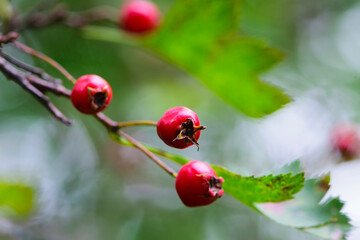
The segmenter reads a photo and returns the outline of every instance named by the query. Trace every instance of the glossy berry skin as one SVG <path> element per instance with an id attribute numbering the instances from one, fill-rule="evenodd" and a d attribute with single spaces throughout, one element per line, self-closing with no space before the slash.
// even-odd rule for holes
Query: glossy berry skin
<path id="1" fill-rule="evenodd" d="M 126 31 L 137 34 L 142 34 L 147 33 L 153 30 L 158 26 L 160 22 L 161 16 L 160 12 L 157 6 L 153 3 L 149 1 L 143 0 L 129 0 L 124 3 L 121 8 L 119 14 L 119 27 Z"/>
<path id="2" fill-rule="evenodd" d="M 190 109 L 185 107 L 175 107 L 166 111 L 157 124 L 157 132 L 159 137 L 168 145 L 175 148 L 183 149 L 188 147 L 194 144 L 198 146 L 197 140 L 199 139 L 201 130 L 205 129 L 205 127 L 200 125 L 200 122 L 197 114 Z"/>
<path id="3" fill-rule="evenodd" d="M 224 192 L 222 188 L 223 178 L 217 176 L 214 170 L 207 164 L 203 162 L 199 161 L 191 161 L 183 166 L 179 171 L 176 179 L 175 184 L 176 190 L 181 200 L 186 206 L 191 207 L 205 206 L 210 204 L 222 196 Z"/>
<path id="4" fill-rule="evenodd" d="M 358 127 L 355 125 L 347 123 L 348 124 L 344 123 L 345 124 L 339 124 L 334 127 L 332 131 L 331 136 L 332 145 L 334 150 L 339 152 L 345 161 L 346 160 L 350 160 L 354 158 L 356 158 L 360 156 L 360 137 Z"/>
<path id="5" fill-rule="evenodd" d="M 110 103 L 112 99 L 112 90 L 109 84 L 104 79 L 99 76 L 95 75 L 85 75 L 78 78 L 72 90 L 70 98 L 72 103 L 76 109 L 85 114 L 94 114 L 104 110 Z"/>

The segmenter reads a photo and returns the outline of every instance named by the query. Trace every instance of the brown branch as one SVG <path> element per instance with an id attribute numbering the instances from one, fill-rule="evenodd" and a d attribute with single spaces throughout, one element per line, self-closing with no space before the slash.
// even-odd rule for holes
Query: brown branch
<path id="1" fill-rule="evenodd" d="M 7 78 L 7 79 L 15 81 L 15 82 L 23 88 L 30 93 L 42 104 L 47 108 L 54 117 L 62 122 L 67 125 L 71 125 L 71 121 L 66 118 L 50 101 L 48 97 L 43 94 L 40 90 L 33 86 L 27 78 L 27 75 L 13 67 L 2 57 L 0 57 L 0 70 Z"/>
<path id="2" fill-rule="evenodd" d="M 70 13 L 69 11 L 66 18 L 64 18 L 63 22 L 58 22 L 60 23 L 70 27 L 73 27 L 80 28 L 91 23 L 92 23 L 105 20 L 108 21 L 112 22 L 116 22 L 117 14 L 118 14 L 118 10 L 114 8 L 106 6 L 99 6 L 101 7 L 96 7 L 83 12 L 75 13 Z"/>
<path id="3" fill-rule="evenodd" d="M 19 49 L 27 53 L 44 61 L 55 68 L 61 73 L 69 80 L 74 83 L 76 82 L 75 78 L 66 70 L 58 63 L 54 60 L 46 55 L 31 48 L 17 41 L 13 41 L 12 44 Z"/>
<path id="4" fill-rule="evenodd" d="M 108 130 L 112 132 L 117 132 L 119 130 L 118 123 L 119 122 L 114 121 L 102 113 L 101 112 L 94 115 Z"/>
<path id="5" fill-rule="evenodd" d="M 5 35 L 1 35 L 0 38 L 0 44 L 4 44 L 12 42 L 16 40 L 19 36 L 20 35 L 16 32 L 11 32 Z"/>
<path id="6" fill-rule="evenodd" d="M 46 92 L 47 91 L 49 91 L 57 95 L 62 96 L 69 98 L 71 94 L 71 91 L 67 89 L 63 86 L 55 83 L 45 81 L 33 75 L 29 75 L 25 77 L 29 80 L 31 84 L 35 86 L 39 89 L 41 89 Z"/>
<path id="7" fill-rule="evenodd" d="M 29 92 L 52 113 L 53 116 L 64 123 L 70 126 L 71 122 L 52 104 L 47 96 L 45 96 L 43 92 L 50 91 L 55 94 L 67 97 L 69 98 L 72 92 L 61 85 L 55 83 L 54 79 L 41 70 L 23 63 L 1 52 L 0 53 L 0 70 L 9 80 L 13 80 L 22 87 Z M 176 177 L 177 173 L 160 160 L 160 159 L 132 137 L 121 131 L 118 130 L 123 127 L 142 125 L 154 126 L 158 123 L 151 121 L 116 122 L 115 122 L 102 113 L 99 113 L 94 116 L 110 131 L 114 132 L 126 139 L 146 155 L 171 176 Z M 71 75 L 59 64 L 50 58 L 43 54 L 34 50 L 29 47 L 18 42 L 13 39 L 12 42 L 15 46 L 32 55 L 42 59 L 55 67 L 65 75 L 68 74 L 71 78 Z M 13 67 L 10 63 L 30 73 L 30 75 L 23 72 Z M 42 79 L 53 80 L 51 81 L 46 81 Z M 8 42 L 5 38 L 4 42 Z"/>
<path id="8" fill-rule="evenodd" d="M 7 60 L 7 61 L 16 66 L 26 71 L 38 76 L 43 79 L 47 81 L 52 82 L 57 84 L 61 84 L 63 82 L 59 79 L 57 79 L 44 72 L 44 71 L 40 69 L 26 64 L 6 54 L 2 52 L 0 52 L 0 56 L 1 56 Z"/>
<path id="9" fill-rule="evenodd" d="M 30 12 L 27 16 L 23 17 L 19 16 L 15 17 L 5 29 L 5 32 L 16 31 L 21 31 L 25 29 L 42 28 L 58 24 L 60 24 L 74 28 L 80 28 L 91 23 L 105 20 L 112 22 L 116 22 L 118 13 L 118 10 L 112 7 L 106 6 L 102 6 L 93 8 L 86 11 L 80 12 L 70 12 L 64 4 L 57 4 L 53 9 L 47 10 L 40 12 L 39 9 Z"/>

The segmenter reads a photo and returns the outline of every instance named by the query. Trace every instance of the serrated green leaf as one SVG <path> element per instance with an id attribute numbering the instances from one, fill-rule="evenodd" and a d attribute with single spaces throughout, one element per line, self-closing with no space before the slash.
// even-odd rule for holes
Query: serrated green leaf
<path id="1" fill-rule="evenodd" d="M 238 36 L 237 31 L 241 7 L 241 0 L 228 0 L 224 1 L 212 0 L 179 0 L 173 9 L 167 16 L 160 29 L 156 34 L 144 40 L 145 45 L 161 56 L 195 76 L 225 100 L 247 115 L 254 117 L 260 117 L 276 110 L 281 106 L 288 102 L 288 98 L 277 89 L 259 81 L 258 76 L 283 59 L 282 54 L 278 51 L 267 46 L 263 42 L 253 39 Z"/>
<path id="2" fill-rule="evenodd" d="M 212 166 L 218 175 L 225 179 L 223 186 L 224 191 L 250 207 L 255 203 L 274 202 L 279 202 L 292 199 L 294 194 L 298 192 L 302 189 L 304 180 L 304 174 L 300 173 L 293 176 L 292 173 L 276 175 L 276 176 L 271 175 L 259 177 L 244 177 L 229 171 L 222 167 L 216 166 Z"/>
<path id="3" fill-rule="evenodd" d="M 14 210 L 19 214 L 27 214 L 32 208 L 33 207 L 33 203 L 34 193 L 32 188 L 19 184 L 4 183 L 0 183 L 0 206 L 5 206 L 9 207 Z"/>
<path id="4" fill-rule="evenodd" d="M 338 220 L 337 218 L 337 221 L 333 223 L 329 223 L 324 225 L 310 228 L 306 228 L 300 229 L 318 237 L 325 239 L 334 240 L 345 240 L 346 238 L 346 233 L 350 231 L 351 226 L 349 223 L 349 218 L 343 215 L 342 214 Z"/>
<path id="5" fill-rule="evenodd" d="M 265 215 L 279 223 L 306 231 L 326 239 L 343 239 L 346 233 L 350 228 L 349 219 L 339 212 L 344 204 L 337 199 L 333 199 L 323 204 L 319 203 L 327 191 L 328 186 L 322 181 L 312 179 L 306 181 L 303 190 L 291 200 L 279 203 L 274 203 L 256 204 L 257 209 Z"/>

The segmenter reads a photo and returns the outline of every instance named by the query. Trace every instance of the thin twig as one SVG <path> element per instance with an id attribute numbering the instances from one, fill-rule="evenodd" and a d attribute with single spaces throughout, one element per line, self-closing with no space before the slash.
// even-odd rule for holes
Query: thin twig
<path id="1" fill-rule="evenodd" d="M 26 71 L 36 75 L 45 80 L 48 81 L 58 84 L 60 84 L 63 82 L 59 79 L 57 79 L 44 72 L 44 71 L 40 69 L 26 64 L 6 54 L 2 52 L 0 52 L 0 56 L 1 56 L 14 65 Z"/>
<path id="2" fill-rule="evenodd" d="M 13 67 L 9 64 L 7 62 L 3 57 L 0 57 L 0 70 L 9 80 L 13 80 L 27 91 L 30 93 L 41 103 L 48 109 L 54 117 L 62 122 L 67 125 L 70 125 L 72 122 L 65 117 L 50 101 L 48 97 L 44 95 L 41 91 L 32 85 L 27 78 L 27 75 Z"/>
<path id="3" fill-rule="evenodd" d="M 177 154 L 171 153 L 153 146 L 143 143 L 140 142 L 140 144 L 141 144 L 151 152 L 155 154 L 173 161 L 181 165 L 183 165 L 191 161 L 191 159 Z M 116 142 L 120 144 L 122 144 L 126 146 L 135 147 L 133 144 L 126 139 L 121 136 L 117 133 L 110 133 L 110 137 Z"/>
<path id="4" fill-rule="evenodd" d="M 99 7 L 95 7 L 91 9 L 81 12 L 76 13 L 72 13 L 68 11 L 66 17 L 64 17 L 63 21 L 59 21 L 58 23 L 60 23 L 70 27 L 80 28 L 89 24 L 92 23 L 105 20 L 108 21 L 112 22 L 116 22 L 118 14 L 118 10 L 112 7 L 106 6 L 101 6 Z M 48 25 L 52 24 L 51 21 Z"/>
<path id="5" fill-rule="evenodd" d="M 65 88 L 64 86 L 60 85 L 50 82 L 45 81 L 33 75 L 29 75 L 25 78 L 30 81 L 30 83 L 37 87 L 37 88 L 41 89 L 45 91 L 49 91 L 57 95 L 62 96 L 69 98 L 71 94 L 71 91 Z"/>
<path id="6" fill-rule="evenodd" d="M 35 13 L 47 10 L 48 9 L 49 9 L 55 5 L 56 5 L 59 0 L 43 0 L 39 3 L 29 11 L 26 15 L 29 16 L 33 15 Z"/>
<path id="7" fill-rule="evenodd" d="M 117 132 L 119 129 L 118 124 L 119 123 L 114 121 L 102 113 L 101 112 L 94 115 L 110 132 Z"/>
<path id="8" fill-rule="evenodd" d="M 0 38 L 0 44 L 4 44 L 12 42 L 16 40 L 19 36 L 20 35 L 16 32 L 11 32 L 5 35 L 1 35 Z"/>
<path id="9" fill-rule="evenodd" d="M 137 148 L 145 154 L 151 159 L 159 166 L 167 172 L 172 176 L 176 178 L 177 174 L 176 172 L 161 161 L 158 157 L 148 150 L 148 149 L 133 138 L 125 133 L 121 131 L 119 131 L 119 135 L 125 138 L 130 142 Z"/>
<path id="10" fill-rule="evenodd" d="M 117 21 L 118 11 L 117 9 L 109 6 L 105 6 L 95 7 L 91 9 L 81 12 L 70 12 L 65 4 L 59 4 L 51 9 L 44 9 L 43 11 L 35 10 L 28 13 L 26 17 L 17 16 L 5 29 L 7 32 L 12 31 L 21 31 L 25 29 L 40 28 L 51 26 L 56 24 L 60 24 L 74 28 L 80 28 L 91 23 L 106 20 L 114 23 Z"/>
<path id="11" fill-rule="evenodd" d="M 44 61 L 55 68 L 61 73 L 69 80 L 74 83 L 76 82 L 75 78 L 58 63 L 54 60 L 46 55 L 31 48 L 17 41 L 13 41 L 12 44 L 19 49 L 27 53 Z"/>

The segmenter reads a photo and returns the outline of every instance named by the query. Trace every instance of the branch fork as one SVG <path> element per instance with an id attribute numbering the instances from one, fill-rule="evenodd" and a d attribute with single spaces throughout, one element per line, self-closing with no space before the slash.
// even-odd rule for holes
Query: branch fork
<path id="1" fill-rule="evenodd" d="M 56 95 L 70 98 L 71 91 L 62 86 L 62 80 L 54 78 L 42 70 L 26 64 L 4 53 L 0 49 L 0 71 L 5 75 L 8 80 L 12 80 L 23 88 L 32 95 L 58 120 L 67 125 L 71 125 L 72 121 L 66 118 L 62 112 L 58 109 L 55 106 L 45 94 L 47 92 L 51 92 Z M 159 166 L 173 177 L 176 177 L 177 173 L 158 158 L 158 157 L 132 137 L 120 130 L 125 127 L 143 125 L 152 126 L 156 126 L 157 122 L 149 121 L 115 122 L 102 113 L 98 113 L 94 116 L 107 128 L 109 132 L 114 133 L 128 140 L 134 146 L 141 151 L 151 159 Z M 0 44 L 6 44 L 11 43 L 20 50 L 24 52 L 40 59 L 48 63 L 57 69 L 69 80 L 74 83 L 77 80 L 69 73 L 57 62 L 44 54 L 37 51 L 17 41 L 18 33 L 11 32 L 6 35 L 0 36 Z"/>

